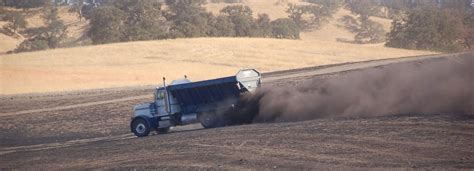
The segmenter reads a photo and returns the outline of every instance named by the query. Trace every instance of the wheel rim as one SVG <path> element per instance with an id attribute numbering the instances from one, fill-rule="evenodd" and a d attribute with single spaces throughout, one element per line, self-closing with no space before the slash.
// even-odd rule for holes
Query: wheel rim
<path id="1" fill-rule="evenodd" d="M 207 114 L 203 116 L 202 120 L 203 124 L 207 126 L 211 125 L 211 119 L 208 114 Z"/>
<path id="2" fill-rule="evenodd" d="M 145 133 L 146 129 L 145 125 L 143 123 L 139 123 L 139 125 L 138 123 L 135 129 L 136 132 L 140 134 L 141 134 Z"/>

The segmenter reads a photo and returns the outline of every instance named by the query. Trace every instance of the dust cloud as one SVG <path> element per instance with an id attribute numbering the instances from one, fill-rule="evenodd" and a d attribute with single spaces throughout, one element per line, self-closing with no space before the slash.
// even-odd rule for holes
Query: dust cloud
<path id="1" fill-rule="evenodd" d="M 473 115 L 474 111 L 474 55 L 461 58 L 448 58 L 429 62 L 400 64 L 347 73 L 338 76 L 319 79 L 307 80 L 295 86 L 264 86 L 254 95 L 243 97 L 239 106 L 240 114 L 244 113 L 246 121 L 257 122 L 277 122 L 294 121 L 323 118 L 352 117 L 368 117 L 407 114 L 439 114 L 443 113 Z"/>

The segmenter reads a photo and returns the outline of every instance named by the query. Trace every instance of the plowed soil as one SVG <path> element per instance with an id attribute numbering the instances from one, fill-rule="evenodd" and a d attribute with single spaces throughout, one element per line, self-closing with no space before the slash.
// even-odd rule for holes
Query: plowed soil
<path id="1" fill-rule="evenodd" d="M 153 87 L 132 87 L 45 94 L 32 94 L 5 96 L 0 96 L 0 170 L 9 169 L 45 170 L 50 169 L 187 169 L 234 170 L 249 169 L 253 170 L 270 169 L 298 170 L 303 169 L 439 169 L 443 170 L 462 169 L 474 169 L 474 116 L 444 113 L 431 115 L 411 114 L 364 118 L 347 118 L 321 119 L 296 122 L 274 123 L 261 123 L 210 129 L 204 129 L 198 124 L 173 128 L 168 134 L 158 135 L 154 134 L 144 138 L 136 138 L 130 132 L 129 125 L 133 105 L 151 100 Z M 264 74 L 263 79 L 264 86 L 283 84 L 297 84 L 308 79 L 319 79 L 327 77 L 338 77 L 347 73 L 354 72 L 368 68 L 383 69 L 385 65 L 401 65 L 412 64 L 419 65 L 440 58 L 432 56 L 408 61 L 377 62 L 356 63 Z M 451 55 L 447 58 L 457 59 Z"/>

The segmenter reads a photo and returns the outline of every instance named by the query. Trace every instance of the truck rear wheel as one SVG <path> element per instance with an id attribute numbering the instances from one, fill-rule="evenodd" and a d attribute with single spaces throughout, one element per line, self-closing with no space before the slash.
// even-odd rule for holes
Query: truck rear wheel
<path id="1" fill-rule="evenodd" d="M 213 113 L 201 113 L 198 118 L 201 124 L 204 128 L 213 128 L 223 126 L 221 119 L 217 114 Z"/>
<path id="2" fill-rule="evenodd" d="M 132 122 L 132 130 L 134 134 L 138 137 L 143 137 L 148 136 L 150 132 L 150 128 L 148 124 L 145 120 L 140 118 L 141 119 L 137 119 Z"/>

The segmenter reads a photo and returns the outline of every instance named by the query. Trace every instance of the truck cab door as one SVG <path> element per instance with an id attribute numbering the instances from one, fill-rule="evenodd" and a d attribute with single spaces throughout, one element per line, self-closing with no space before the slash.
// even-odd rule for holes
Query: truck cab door
<path id="1" fill-rule="evenodd" d="M 169 115 L 169 107 L 168 103 L 167 92 L 164 90 L 157 90 L 155 97 L 155 102 L 156 104 L 158 117 L 159 116 Z"/>

